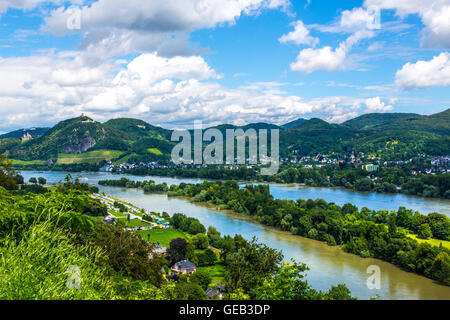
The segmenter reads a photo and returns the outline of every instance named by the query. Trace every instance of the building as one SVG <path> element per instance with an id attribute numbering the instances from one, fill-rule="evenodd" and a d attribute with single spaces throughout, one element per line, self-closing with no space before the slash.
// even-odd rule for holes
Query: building
<path id="1" fill-rule="evenodd" d="M 221 299 L 222 295 L 217 291 L 211 288 L 208 288 L 205 293 L 208 297 L 209 299 L 214 300 Z"/>
<path id="2" fill-rule="evenodd" d="M 32 139 L 32 137 L 28 132 L 22 136 L 21 140 L 24 142 Z"/>
<path id="3" fill-rule="evenodd" d="M 168 254 L 168 249 L 167 247 L 163 247 L 159 246 L 155 249 L 155 253 L 158 254 Z"/>
<path id="4" fill-rule="evenodd" d="M 379 170 L 379 165 L 368 164 L 363 166 L 366 171 L 370 172 L 374 172 Z"/>
<path id="5" fill-rule="evenodd" d="M 174 274 L 180 274 L 180 273 L 185 275 L 192 274 L 196 272 L 196 266 L 191 262 L 187 260 L 183 260 L 174 264 L 174 265 L 171 269 Z"/>

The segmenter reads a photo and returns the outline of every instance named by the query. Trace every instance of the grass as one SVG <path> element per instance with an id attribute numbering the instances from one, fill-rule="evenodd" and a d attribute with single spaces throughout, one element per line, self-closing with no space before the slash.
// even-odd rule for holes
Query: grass
<path id="1" fill-rule="evenodd" d="M 190 237 L 188 234 L 176 229 L 154 229 L 150 230 L 146 230 L 138 231 L 138 232 L 142 237 L 142 238 L 146 240 L 148 239 L 148 235 L 150 235 L 150 241 L 154 242 L 155 243 L 159 243 L 164 247 L 169 247 L 170 245 L 171 240 L 178 238 L 182 238 L 188 241 Z"/>
<path id="2" fill-rule="evenodd" d="M 154 154 L 157 155 L 163 155 L 163 154 L 159 149 L 155 148 L 149 148 L 148 150 L 149 152 Z"/>
<path id="3" fill-rule="evenodd" d="M 148 227 L 151 225 L 138 219 L 134 219 L 130 220 L 130 222 L 127 221 L 127 218 L 119 218 L 116 220 L 125 224 L 129 227 L 131 228 L 136 227 Z"/>
<path id="4" fill-rule="evenodd" d="M 129 159 L 130 158 L 137 155 L 136 153 L 132 153 L 130 154 L 125 156 L 113 162 L 113 164 L 117 165 L 120 164 L 127 163 Z"/>
<path id="5" fill-rule="evenodd" d="M 117 218 L 121 218 L 125 217 L 126 219 L 127 214 L 117 211 L 111 210 L 107 211 L 112 215 L 116 217 Z"/>
<path id="6" fill-rule="evenodd" d="M 43 161 L 38 160 L 28 161 L 24 161 L 20 160 L 10 159 L 12 163 L 13 167 L 14 165 L 29 166 L 39 165 L 43 165 L 46 163 Z"/>
<path id="7" fill-rule="evenodd" d="M 198 270 L 202 270 L 206 271 L 212 276 L 212 280 L 218 282 L 216 283 L 224 284 L 225 282 L 226 273 L 227 273 L 225 266 L 221 263 L 216 263 L 215 265 L 202 267 L 198 267 Z M 210 284 L 214 286 L 214 283 Z"/>
<path id="8" fill-rule="evenodd" d="M 410 234 L 407 236 L 416 240 L 420 243 L 428 243 L 434 246 L 438 246 L 439 247 L 442 242 L 443 247 L 450 249 L 450 241 L 441 240 L 435 239 L 421 239 L 416 236 L 418 235 L 412 235 Z"/>
<path id="9" fill-rule="evenodd" d="M 69 164 L 90 163 L 96 163 L 105 160 L 111 160 L 120 157 L 124 153 L 123 151 L 105 150 L 100 150 L 79 154 L 59 154 L 57 164 Z"/>

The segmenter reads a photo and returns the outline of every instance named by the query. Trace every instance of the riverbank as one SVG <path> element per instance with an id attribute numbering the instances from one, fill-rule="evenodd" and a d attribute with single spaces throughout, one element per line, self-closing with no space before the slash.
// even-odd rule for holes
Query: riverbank
<path id="1" fill-rule="evenodd" d="M 331 246 L 340 245 L 347 252 L 361 256 L 377 258 L 438 281 L 443 284 L 450 285 L 450 272 L 446 266 L 450 261 L 450 250 L 442 246 L 438 247 L 418 242 L 407 234 L 423 233 L 422 229 L 427 229 L 429 234 L 420 237 L 426 239 L 433 236 L 435 240 L 448 238 L 450 233 L 450 222 L 445 215 L 434 214 L 426 217 L 401 208 L 398 212 L 374 211 L 364 208 L 360 211 L 350 204 L 340 207 L 322 200 L 276 201 L 270 194 L 269 188 L 263 185 L 247 186 L 243 189 L 239 187 L 237 183 L 230 182 L 220 183 L 214 182 L 191 185 L 185 184 L 179 186 L 173 185 L 169 190 L 167 184 L 156 185 L 154 181 L 142 181 L 136 182 L 125 179 L 120 180 L 105 180 L 99 181 L 99 185 L 121 186 L 131 188 L 136 187 L 148 192 L 155 190 L 162 191 L 168 191 L 168 196 L 186 196 L 195 202 L 208 202 L 216 205 L 221 209 L 227 209 L 249 216 L 266 225 L 289 231 L 294 234 L 325 242 Z"/>
<path id="2" fill-rule="evenodd" d="M 293 234 L 291 233 L 272 226 L 268 226 L 263 224 L 255 218 L 251 216 L 244 214 L 228 209 L 222 209 L 214 204 L 208 202 L 200 201 L 193 201 L 193 197 L 181 196 L 168 196 L 171 198 L 176 198 L 185 200 L 195 205 L 203 206 L 210 209 L 233 216 L 237 216 L 241 219 L 250 221 L 256 223 L 274 231 L 289 234 Z M 419 243 L 427 243 L 432 246 L 437 247 L 442 246 L 447 249 L 450 249 L 450 241 L 447 241 L 435 239 L 421 239 L 417 237 L 417 235 L 411 234 L 407 236 Z M 337 249 L 343 251 L 348 254 L 344 249 L 342 245 L 337 245 L 331 246 L 322 241 L 301 236 L 302 235 L 293 235 L 295 236 L 314 241 Z M 402 270 L 407 272 L 414 273 L 400 266 L 390 262 L 375 258 L 371 258 L 375 261 L 381 262 L 381 261 L 389 263 L 396 267 L 400 268 Z M 441 282 L 438 282 L 440 285 L 449 286 Z M 420 274 L 418 275 L 426 278 L 428 278 Z"/>
<path id="3" fill-rule="evenodd" d="M 286 261 L 295 260 L 306 264 L 311 268 L 307 273 L 308 282 L 317 290 L 327 290 L 330 286 L 345 283 L 354 295 L 360 299 L 369 299 L 375 296 L 388 300 L 442 300 L 450 300 L 450 287 L 441 285 L 430 279 L 401 269 L 387 262 L 371 258 L 365 258 L 345 252 L 337 247 L 331 247 L 322 242 L 302 237 L 254 222 L 245 216 L 222 211 L 216 211 L 206 205 L 200 205 L 181 198 L 169 198 L 164 194 L 144 194 L 143 190 L 108 187 L 100 187 L 101 192 L 115 197 L 149 210 L 159 212 L 165 211 L 172 215 L 180 212 L 197 219 L 206 227 L 213 226 L 224 235 L 232 236 L 240 234 L 249 241 L 254 237 L 271 247 L 282 251 Z M 369 276 L 367 269 L 373 265 L 379 266 L 381 272 L 380 277 L 381 284 L 380 289 L 369 289 L 366 283 Z"/>

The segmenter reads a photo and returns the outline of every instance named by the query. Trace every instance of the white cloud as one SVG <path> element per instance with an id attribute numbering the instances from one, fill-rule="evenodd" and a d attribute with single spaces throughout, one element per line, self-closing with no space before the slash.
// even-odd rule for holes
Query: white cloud
<path id="1" fill-rule="evenodd" d="M 303 44 L 315 47 L 320 41 L 319 39 L 310 35 L 310 31 L 309 31 L 301 20 L 297 20 L 293 25 L 294 25 L 294 31 L 291 32 L 280 37 L 279 40 L 282 43 L 293 42 L 297 44 L 298 45 Z"/>
<path id="2" fill-rule="evenodd" d="M 354 32 L 360 30 L 375 28 L 377 23 L 376 19 L 375 12 L 370 11 L 367 9 L 358 7 L 351 10 L 347 10 L 343 11 L 341 16 L 340 23 L 340 27 L 343 31 Z"/>
<path id="3" fill-rule="evenodd" d="M 383 113 L 391 111 L 394 107 L 391 105 L 386 105 L 383 101 L 382 103 L 380 97 L 373 97 L 375 98 L 370 98 L 366 100 L 365 105 L 366 103 L 366 112 L 373 113 L 377 112 L 379 113 Z M 397 101 L 392 99 L 391 99 L 391 101 Z"/>
<path id="4" fill-rule="evenodd" d="M 363 39 L 368 38 L 373 36 L 373 31 L 363 30 L 357 32 L 349 37 L 344 41 L 340 43 L 339 47 L 333 50 L 329 45 L 322 48 L 316 49 L 309 48 L 301 51 L 298 56 L 296 62 L 291 64 L 291 69 L 294 71 L 298 71 L 304 73 L 310 73 L 319 70 L 333 71 L 338 70 L 343 70 L 349 67 L 346 63 L 347 56 L 353 47 L 355 45 Z"/>
<path id="5" fill-rule="evenodd" d="M 395 10 L 400 17 L 406 17 L 407 15 L 416 14 L 420 16 L 425 27 L 424 31 L 425 37 L 422 45 L 429 47 L 436 46 L 442 46 L 446 48 L 450 48 L 450 0 L 430 0 L 425 2 L 422 0 L 366 0 L 363 6 L 376 6 L 382 9 L 388 9 Z"/>
<path id="6" fill-rule="evenodd" d="M 444 52 L 437 56 L 433 57 L 430 61 L 419 61 L 415 63 L 408 63 L 403 66 L 401 70 L 397 71 L 396 76 L 396 85 L 407 89 L 418 88 L 425 88 L 435 86 L 450 86 L 450 53 Z"/>
<path id="7" fill-rule="evenodd" d="M 354 111 L 350 112 L 349 106 L 357 106 L 362 102 L 356 98 L 336 97 L 327 97 L 319 99 L 305 100 L 298 96 L 291 95 L 281 90 L 286 84 L 278 82 L 258 82 L 232 89 L 226 88 L 216 81 L 220 76 L 200 57 L 183 57 L 166 58 L 160 57 L 155 54 L 142 54 L 123 66 L 123 60 L 107 60 L 102 64 L 94 67 L 87 64 L 80 53 L 66 52 L 56 54 L 51 52 L 37 56 L 0 59 L 0 112 L 2 120 L 0 130 L 5 131 L 29 126 L 52 125 L 58 121 L 79 115 L 83 112 L 99 121 L 104 121 L 116 117 L 131 117 L 140 118 L 154 124 L 171 128 L 192 127 L 193 119 L 201 119 L 206 124 L 231 123 L 242 124 L 244 118 L 246 122 L 268 122 L 282 124 L 306 114 L 321 113 L 330 120 L 337 121 L 354 115 Z"/>
<path id="8" fill-rule="evenodd" d="M 80 11 L 80 30 L 71 30 L 67 29 L 67 22 L 74 12 L 63 7 L 53 10 L 45 20 L 43 29 L 59 36 L 75 33 L 83 34 L 82 48 L 99 47 L 95 51 L 101 50 L 110 56 L 116 54 L 132 52 L 152 52 L 157 51 L 161 55 L 169 56 L 198 54 L 200 52 L 193 52 L 188 43 L 189 38 L 186 34 L 195 30 L 213 28 L 219 25 L 234 24 L 238 18 L 244 15 L 257 15 L 263 10 L 279 9 L 286 10 L 290 5 L 290 0 L 155 0 L 143 2 L 142 0 L 100 0 L 88 6 L 81 6 Z"/>
<path id="9" fill-rule="evenodd" d="M 0 0 L 0 14 L 5 12 L 10 8 L 20 9 L 25 10 L 29 10 L 34 8 L 43 3 L 52 3 L 57 5 L 61 4 L 65 2 L 65 0 Z M 79 3 L 80 1 L 71 1 L 74 3 Z"/>

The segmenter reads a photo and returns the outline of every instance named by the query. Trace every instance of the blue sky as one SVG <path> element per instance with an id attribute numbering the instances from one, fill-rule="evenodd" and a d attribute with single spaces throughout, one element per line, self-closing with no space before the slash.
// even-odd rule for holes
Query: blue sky
<path id="1" fill-rule="evenodd" d="M 84 113 L 99 121 L 117 117 L 135 117 L 170 128 L 191 127 L 194 120 L 202 120 L 209 125 L 225 122 L 239 124 L 261 121 L 280 124 L 299 118 L 320 117 L 328 121 L 339 123 L 361 114 L 373 112 L 411 112 L 427 114 L 443 111 L 449 107 L 450 63 L 450 0 L 411 1 L 395 0 L 338 1 L 322 0 L 178 0 L 130 1 L 108 0 L 83 1 L 0 0 L 0 98 L 1 132 L 25 127 L 52 125 L 61 120 Z"/>

